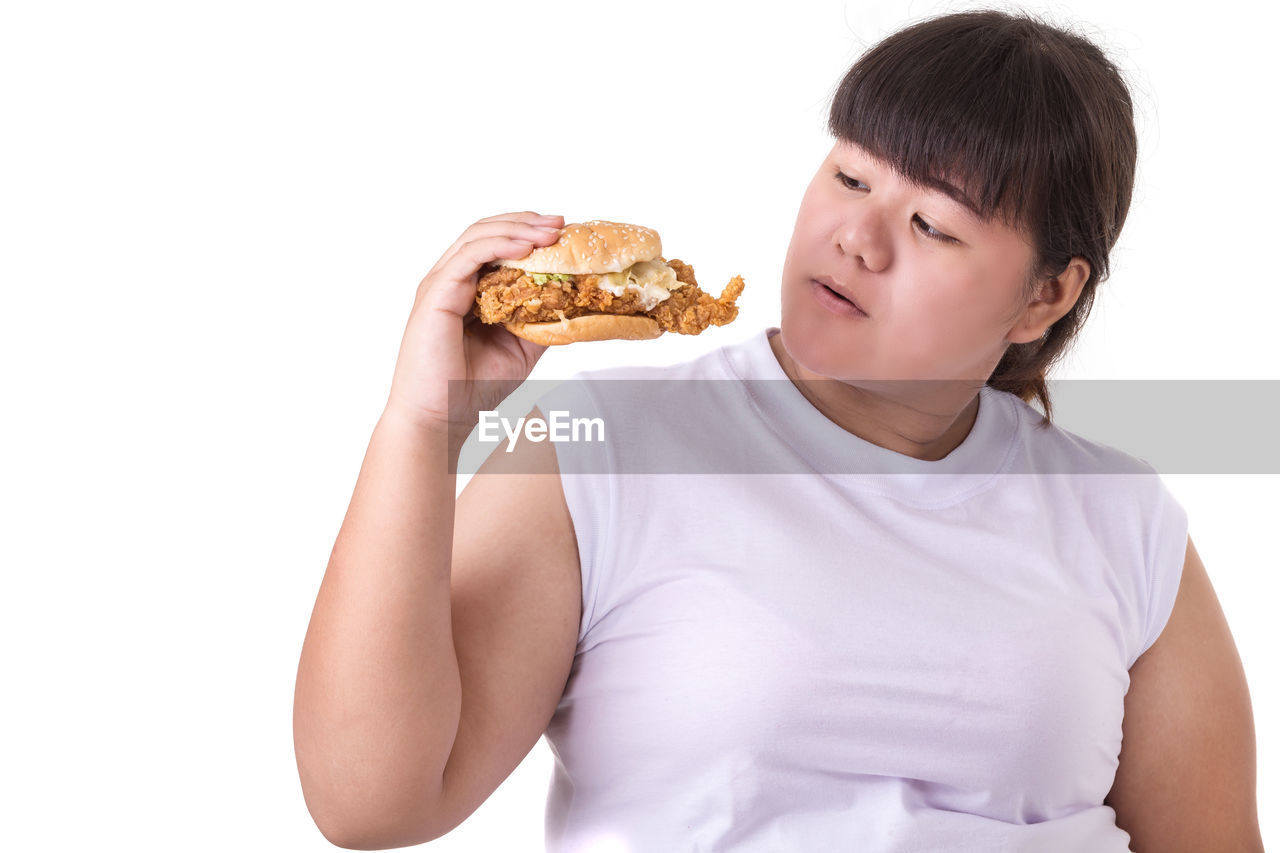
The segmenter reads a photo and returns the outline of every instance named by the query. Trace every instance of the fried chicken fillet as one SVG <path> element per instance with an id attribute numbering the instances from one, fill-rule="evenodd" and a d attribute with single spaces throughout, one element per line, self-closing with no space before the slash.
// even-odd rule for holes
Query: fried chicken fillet
<path id="1" fill-rule="evenodd" d="M 490 266 L 482 270 L 478 283 L 475 310 L 484 323 L 531 323 L 552 322 L 592 313 L 652 316 L 662 331 L 693 335 L 699 334 L 711 325 L 724 325 L 737 318 L 738 308 L 735 302 L 742 292 L 744 284 L 741 276 L 733 276 L 718 299 L 700 290 L 694 275 L 693 267 L 680 261 L 656 258 L 672 268 L 680 285 L 671 289 L 669 297 L 644 311 L 638 292 L 627 290 L 620 297 L 598 287 L 599 276 L 592 274 L 573 275 L 569 281 L 552 280 L 538 285 L 527 273 L 515 268 Z"/>

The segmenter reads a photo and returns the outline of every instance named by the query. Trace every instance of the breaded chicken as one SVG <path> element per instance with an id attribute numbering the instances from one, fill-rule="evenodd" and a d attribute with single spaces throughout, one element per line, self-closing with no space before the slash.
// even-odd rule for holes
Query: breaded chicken
<path id="1" fill-rule="evenodd" d="M 511 267 L 493 267 L 483 270 L 477 286 L 476 313 L 484 323 L 527 323 L 550 322 L 589 313 L 642 314 L 652 317 L 663 331 L 694 335 L 703 332 L 709 325 L 724 325 L 737 318 L 738 308 L 735 303 L 745 286 L 740 276 L 734 276 L 718 299 L 702 291 L 698 286 L 692 266 L 675 259 L 668 261 L 658 258 L 673 269 L 680 286 L 671 290 L 668 298 L 645 312 L 638 294 L 628 290 L 618 297 L 598 286 L 599 276 L 592 274 L 574 275 L 571 281 L 548 281 L 540 286 L 525 272 Z"/>

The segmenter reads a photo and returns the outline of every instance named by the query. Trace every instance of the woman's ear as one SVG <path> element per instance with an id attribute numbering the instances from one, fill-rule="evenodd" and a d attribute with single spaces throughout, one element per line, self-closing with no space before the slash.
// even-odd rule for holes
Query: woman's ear
<path id="1" fill-rule="evenodd" d="M 1077 301 L 1091 273 L 1091 266 L 1083 257 L 1072 257 L 1062 273 L 1041 280 L 1032 301 L 1028 304 L 1006 336 L 1006 340 L 1011 343 L 1027 343 L 1043 338 L 1052 324 L 1069 312 Z"/>

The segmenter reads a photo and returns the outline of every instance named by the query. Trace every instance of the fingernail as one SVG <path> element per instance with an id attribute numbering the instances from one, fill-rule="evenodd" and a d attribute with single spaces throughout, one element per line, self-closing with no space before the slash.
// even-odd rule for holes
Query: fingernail
<path id="1" fill-rule="evenodd" d="M 543 221 L 553 221 L 563 219 L 563 217 L 559 215 L 542 215 L 538 217 L 538 220 Z"/>

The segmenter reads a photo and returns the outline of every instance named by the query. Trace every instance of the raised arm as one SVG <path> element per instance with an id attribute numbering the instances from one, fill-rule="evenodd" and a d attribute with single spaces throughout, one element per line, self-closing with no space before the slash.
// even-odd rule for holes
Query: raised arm
<path id="1" fill-rule="evenodd" d="M 494 712 L 484 704 L 495 673 L 522 669 L 543 698 L 520 713 L 542 713 L 563 686 L 577 632 L 569 617 L 528 623 L 522 601 L 505 598 L 511 588 L 533 593 L 528 584 L 540 575 L 491 542 L 498 532 L 486 526 L 489 548 L 473 534 L 484 514 L 471 508 L 461 526 L 459 554 L 454 553 L 456 479 L 448 466 L 482 409 L 492 408 L 524 380 L 544 349 L 495 326 L 476 325 L 471 315 L 479 268 L 498 258 L 517 258 L 556 240 L 561 221 L 524 212 L 483 219 L 467 229 L 420 284 L 403 339 L 387 406 L 376 426 L 319 591 L 299 662 L 294 705 L 294 747 L 306 803 L 321 831 L 335 844 L 363 849 L 403 846 L 428 840 L 457 813 L 447 805 L 447 780 L 470 801 L 477 791 L 470 746 L 458 751 Z M 497 484 L 492 477 L 491 501 L 529 499 L 530 481 L 513 477 Z M 515 747 L 505 740 L 501 759 L 486 758 L 481 775 L 488 780 Z M 504 638 L 504 644 L 459 648 L 486 635 Z M 555 541 L 561 555 L 574 541 L 563 528 Z M 536 632 L 547 623 L 559 631 L 550 642 Z M 574 592 L 561 590 L 559 600 L 577 608 Z M 519 729 L 524 742 L 537 723 L 526 721 Z M 545 490 L 558 481 L 551 476 L 537 482 Z M 460 594 L 463 613 L 453 606 Z M 513 649 L 531 654 L 512 658 Z M 509 643 L 519 635 L 525 646 Z"/>

